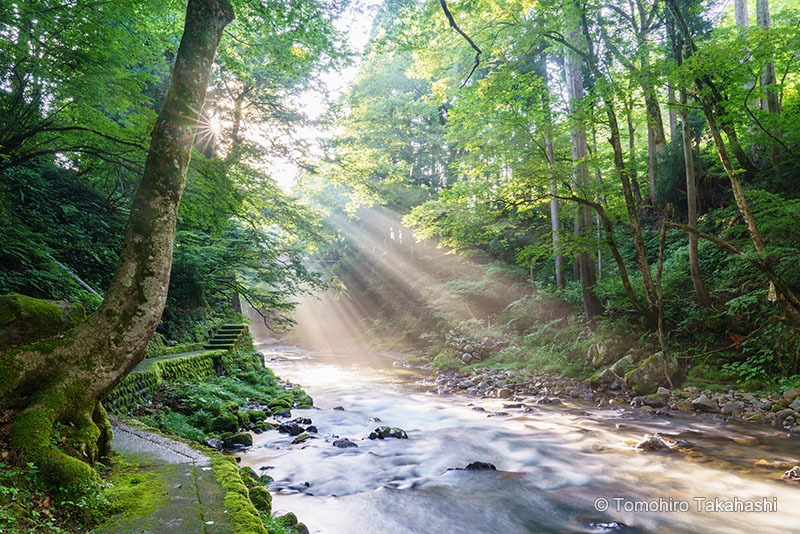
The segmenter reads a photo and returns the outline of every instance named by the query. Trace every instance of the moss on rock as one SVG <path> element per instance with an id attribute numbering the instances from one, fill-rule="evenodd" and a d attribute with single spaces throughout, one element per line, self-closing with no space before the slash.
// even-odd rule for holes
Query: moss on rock
<path id="1" fill-rule="evenodd" d="M 255 486 L 249 489 L 249 497 L 255 508 L 259 511 L 267 514 L 271 513 L 272 498 L 270 493 L 263 487 L 259 486 Z"/>
<path id="2" fill-rule="evenodd" d="M 82 305 L 65 302 L 50 301 L 17 294 L 0 296 L 0 351 L 10 347 L 26 345 L 44 339 L 58 335 L 78 325 L 86 319 L 86 313 Z"/>
<path id="3" fill-rule="evenodd" d="M 258 511 L 250 500 L 249 493 L 240 475 L 238 468 L 234 459 L 220 454 L 214 454 L 211 458 L 211 464 L 215 476 L 225 490 L 224 504 L 234 525 L 234 534 L 268 534 L 261 520 Z"/>

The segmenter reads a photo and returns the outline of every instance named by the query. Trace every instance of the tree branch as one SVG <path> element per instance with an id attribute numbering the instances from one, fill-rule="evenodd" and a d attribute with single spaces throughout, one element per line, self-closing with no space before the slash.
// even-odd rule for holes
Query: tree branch
<path id="1" fill-rule="evenodd" d="M 462 31 L 455 21 L 447 5 L 446 0 L 440 0 L 440 4 L 445 15 L 448 20 L 450 26 L 468 42 L 472 49 L 476 51 L 475 58 L 475 62 L 469 74 L 461 85 L 461 88 L 465 87 L 467 83 L 479 65 L 480 61 L 480 57 L 483 52 L 481 50 L 467 34 Z"/>

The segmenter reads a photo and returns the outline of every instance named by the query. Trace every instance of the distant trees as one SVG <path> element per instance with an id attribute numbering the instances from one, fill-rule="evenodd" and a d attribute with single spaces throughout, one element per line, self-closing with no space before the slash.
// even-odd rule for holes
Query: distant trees
<path id="1" fill-rule="evenodd" d="M 544 273 L 559 286 L 563 275 L 580 283 L 585 315 L 592 317 L 622 294 L 629 306 L 653 325 L 661 304 L 653 272 L 658 228 L 664 221 L 685 221 L 690 228 L 714 229 L 703 215 L 734 204 L 750 238 L 753 254 L 772 259 L 756 260 L 767 279 L 779 278 L 777 294 L 786 318 L 793 322 L 794 268 L 780 275 L 767 265 L 773 260 L 760 225 L 748 201 L 748 190 L 765 189 L 794 198 L 800 191 L 786 180 L 787 169 L 797 169 L 800 139 L 788 125 L 797 125 L 798 115 L 784 112 L 799 101 L 793 89 L 800 80 L 795 54 L 800 35 L 788 7 L 779 17 L 782 23 L 741 30 L 749 13 L 745 2 L 739 2 L 716 24 L 699 14 L 710 2 L 619 3 L 612 0 L 521 2 L 447 2 L 449 16 L 433 1 L 393 3 L 396 17 L 380 17 L 362 75 L 347 97 L 356 104 L 379 94 L 371 80 L 397 72 L 386 67 L 412 54 L 412 63 L 403 62 L 403 82 L 421 88 L 417 93 L 391 91 L 392 114 L 380 114 L 380 130 L 361 120 L 357 106 L 338 123 L 346 130 L 358 127 L 359 138 L 368 139 L 372 151 L 359 159 L 358 167 L 347 166 L 350 141 L 340 136 L 330 174 L 354 185 L 355 194 L 369 192 L 370 200 L 405 206 L 413 199 L 407 219 L 424 236 L 436 236 L 445 244 L 459 248 L 478 248 Z M 381 171 L 384 162 L 404 153 L 403 166 L 416 169 L 445 145 L 449 154 L 440 173 L 444 187 L 433 199 L 420 198 L 411 182 Z M 714 292 L 702 234 L 689 231 L 684 273 L 695 302 L 703 307 L 722 297 Z M 425 124 L 422 106 L 442 106 L 442 137 L 405 137 L 392 124 Z M 590 257 L 597 250 L 610 252 L 614 262 L 599 280 Z M 784 114 L 759 103 L 777 96 L 783 103 Z M 588 150 L 585 131 L 598 138 L 596 149 Z M 574 276 L 561 267 L 562 258 L 575 262 Z M 392 183 L 406 182 L 401 202 Z M 413 152 L 399 152 L 405 139 Z M 669 114 L 669 138 L 664 125 L 664 115 Z M 770 66 L 783 75 L 770 79 Z M 764 1 L 755 12 L 769 11 Z M 647 180 L 636 170 L 647 167 Z M 593 172 L 604 179 L 588 179 Z"/>

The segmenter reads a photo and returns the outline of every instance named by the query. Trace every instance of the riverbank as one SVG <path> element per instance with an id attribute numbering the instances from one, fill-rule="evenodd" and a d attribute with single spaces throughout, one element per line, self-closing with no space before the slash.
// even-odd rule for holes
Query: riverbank
<path id="1" fill-rule="evenodd" d="M 469 395 L 481 398 L 496 398 L 514 401 L 522 397 L 534 404 L 557 404 L 566 399 L 577 399 L 594 403 L 599 407 L 610 406 L 629 406 L 655 416 L 668 416 L 671 411 L 685 412 L 713 417 L 724 422 L 737 419 L 747 421 L 763 421 L 794 436 L 800 436 L 800 389 L 789 389 L 782 393 L 775 392 L 753 393 L 740 391 L 731 386 L 717 392 L 692 386 L 674 389 L 659 387 L 653 394 L 641 395 L 623 386 L 613 389 L 604 387 L 594 388 L 589 380 L 578 380 L 568 377 L 544 373 L 533 377 L 528 371 L 513 371 L 497 369 L 476 369 L 469 372 L 447 371 L 440 372 L 434 381 L 440 393 Z"/>
<path id="2" fill-rule="evenodd" d="M 0 413 L 0 531 L 15 534 L 42 532 L 53 534 L 97 532 L 119 534 L 147 532 L 178 534 L 302 534 L 307 531 L 294 515 L 272 514 L 269 478 L 239 468 L 229 453 L 252 446 L 253 435 L 278 427 L 277 419 L 290 417 L 291 409 L 312 407 L 313 401 L 302 389 L 278 379 L 263 364 L 263 358 L 254 350 L 249 333 L 238 334 L 225 350 L 175 354 L 147 360 L 106 400 L 115 431 L 114 453 L 97 464 L 98 482 L 90 487 L 62 488 L 43 483 L 34 464 L 21 465 L 5 442 L 14 411 Z M 70 446 L 65 437 L 52 445 L 63 448 Z"/>

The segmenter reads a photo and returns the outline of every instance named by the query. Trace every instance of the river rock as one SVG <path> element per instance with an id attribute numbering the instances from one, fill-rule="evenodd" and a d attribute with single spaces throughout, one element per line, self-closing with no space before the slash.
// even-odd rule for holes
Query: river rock
<path id="1" fill-rule="evenodd" d="M 306 432 L 303 432 L 295 437 L 292 441 L 292 444 L 299 444 L 313 438 L 313 436 L 312 436 Z"/>
<path id="2" fill-rule="evenodd" d="M 507 399 L 512 397 L 513 396 L 513 392 L 509 389 L 505 388 L 498 390 L 497 396 L 502 399 Z"/>
<path id="3" fill-rule="evenodd" d="M 800 388 L 793 388 L 785 391 L 782 396 L 786 401 L 791 402 L 797 398 L 800 397 Z"/>
<path id="4" fill-rule="evenodd" d="M 696 411 L 710 412 L 714 412 L 718 410 L 717 403 L 709 398 L 703 393 L 701 396 L 691 401 L 692 408 Z"/>
<path id="5" fill-rule="evenodd" d="M 642 399 L 642 403 L 648 406 L 659 408 L 665 406 L 667 402 L 668 396 L 664 394 L 660 393 L 654 393 L 656 394 L 647 395 Z"/>
<path id="6" fill-rule="evenodd" d="M 251 434 L 247 433 L 240 433 L 232 436 L 224 440 L 223 444 L 225 448 L 231 449 L 238 448 L 235 446 L 239 445 L 244 447 L 248 447 L 252 446 L 253 442 L 253 438 Z"/>
<path id="7" fill-rule="evenodd" d="M 292 436 L 296 436 L 301 434 L 304 432 L 304 428 L 295 422 L 290 422 L 286 423 L 283 423 L 278 426 L 277 430 L 282 433 L 286 433 Z"/>
<path id="8" fill-rule="evenodd" d="M 217 438 L 211 438 L 204 443 L 208 446 L 215 449 L 220 450 L 223 448 L 224 444 L 222 440 Z"/>
<path id="9" fill-rule="evenodd" d="M 782 478 L 790 480 L 800 481 L 800 466 L 795 466 L 787 471 L 782 475 Z"/>
<path id="10" fill-rule="evenodd" d="M 632 369 L 635 365 L 635 360 L 633 354 L 628 354 L 609 367 L 596 373 L 587 380 L 593 386 L 607 386 L 612 384 L 617 380 L 624 381 L 625 373 Z"/>
<path id="11" fill-rule="evenodd" d="M 736 402 L 728 401 L 722 408 L 722 413 L 729 415 L 734 415 L 741 414 L 743 410 L 742 405 Z"/>
<path id="12" fill-rule="evenodd" d="M 344 407 L 340 406 L 337 406 L 333 408 L 333 410 L 338 411 L 343 411 L 345 410 Z"/>
<path id="13" fill-rule="evenodd" d="M 369 439 L 373 440 L 376 439 L 394 438 L 401 439 L 408 439 L 407 433 L 403 430 L 399 428 L 395 427 L 383 426 L 378 427 L 369 434 Z"/>
<path id="14" fill-rule="evenodd" d="M 638 394 L 646 394 L 655 392 L 659 387 L 668 384 L 667 378 L 665 375 L 665 362 L 661 352 L 654 354 L 645 360 L 637 367 L 625 373 L 625 383 Z M 673 380 L 677 378 L 680 373 L 678 361 L 674 355 L 668 355 L 666 361 L 666 372 Z"/>
<path id="15" fill-rule="evenodd" d="M 778 428 L 783 428 L 786 422 L 791 419 L 792 424 L 796 420 L 795 416 L 795 412 L 791 409 L 786 409 L 778 411 L 775 415 L 772 425 Z"/>
<path id="16" fill-rule="evenodd" d="M 493 464 L 485 462 L 476 461 L 472 462 L 465 467 L 464 470 L 474 471 L 489 470 L 496 470 L 496 466 Z"/>
<path id="17" fill-rule="evenodd" d="M 642 440 L 634 446 L 638 449 L 648 451 L 656 451 L 671 450 L 671 448 L 660 435 L 656 434 L 653 435 L 649 434 L 645 434 Z"/>
<path id="18" fill-rule="evenodd" d="M 359 446 L 355 443 L 346 438 L 338 440 L 337 440 L 333 442 L 333 446 L 340 448 L 350 448 L 357 447 Z"/>

